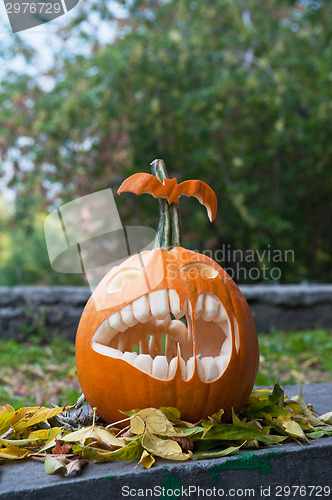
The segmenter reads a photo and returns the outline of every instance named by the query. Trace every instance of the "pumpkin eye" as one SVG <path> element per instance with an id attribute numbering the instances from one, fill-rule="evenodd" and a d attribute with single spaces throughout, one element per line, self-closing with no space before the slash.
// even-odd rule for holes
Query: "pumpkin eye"
<path id="1" fill-rule="evenodd" d="M 197 279 L 198 277 L 207 278 L 215 278 L 218 274 L 218 272 L 214 267 L 207 264 L 199 263 L 191 263 L 184 266 L 179 270 L 182 272 L 184 272 L 188 273 L 189 277 L 193 279 Z"/>
<path id="2" fill-rule="evenodd" d="M 135 268 L 127 268 L 124 270 L 122 270 L 117 273 L 110 279 L 106 285 L 106 290 L 109 294 L 120 290 L 124 286 L 128 285 L 129 283 L 142 275 L 142 273 L 139 269 Z"/>

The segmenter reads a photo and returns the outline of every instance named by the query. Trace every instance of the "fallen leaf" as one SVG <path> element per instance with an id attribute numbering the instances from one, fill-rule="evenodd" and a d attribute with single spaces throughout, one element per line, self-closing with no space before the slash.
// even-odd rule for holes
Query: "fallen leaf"
<path id="1" fill-rule="evenodd" d="M 31 450 L 26 449 L 14 446 L 7 446 L 9 447 L 1 448 L 0 451 L 0 458 L 5 459 L 12 459 L 10 460 L 22 459 L 24 458 L 31 453 Z"/>
<path id="2" fill-rule="evenodd" d="M 153 455 L 172 460 L 182 461 L 188 459 L 192 456 L 192 452 L 190 450 L 187 454 L 182 452 L 180 445 L 172 439 L 163 439 L 153 434 L 146 430 L 143 436 L 142 441 L 142 446 Z"/>
<path id="3" fill-rule="evenodd" d="M 93 460 L 97 462 L 107 462 L 115 460 L 131 461 L 135 461 L 139 460 L 143 451 L 141 443 L 143 437 L 139 436 L 129 441 L 124 447 L 114 451 L 107 451 L 93 447 L 89 446 L 81 449 L 82 456 L 89 459 Z"/>
<path id="4" fill-rule="evenodd" d="M 52 450 L 52 454 L 57 454 L 55 455 L 62 454 L 66 454 L 70 451 L 71 447 L 71 445 L 69 444 L 60 444 L 62 443 L 58 440 L 55 440 L 55 444 L 56 443 L 53 449 Z"/>
<path id="5" fill-rule="evenodd" d="M 320 416 L 319 419 L 320 421 L 328 424 L 332 424 L 332 411 L 327 413 L 326 413 Z"/>
<path id="6" fill-rule="evenodd" d="M 88 463 L 88 460 L 83 460 L 85 459 L 77 458 L 79 459 L 72 460 L 66 465 L 66 469 L 65 476 L 68 476 L 72 474 L 79 475 L 81 471 L 81 468 Z"/>
<path id="7" fill-rule="evenodd" d="M 159 409 L 161 410 L 170 421 L 178 422 L 178 419 L 179 421 L 181 415 L 180 411 L 176 408 L 172 407 L 160 407 Z"/>
<path id="8" fill-rule="evenodd" d="M 145 450 L 144 449 L 140 459 L 138 463 L 138 465 L 142 465 L 144 467 L 148 469 L 154 464 L 155 460 L 155 458 Z"/>
<path id="9" fill-rule="evenodd" d="M 130 422 L 130 429 L 132 433 L 138 435 L 142 435 L 146 430 L 150 433 L 162 436 L 174 436 L 182 432 L 177 432 L 172 424 L 168 419 L 164 413 L 160 410 L 153 408 L 146 408 L 148 409 L 141 410 L 136 414 L 131 417 Z"/>
<path id="10" fill-rule="evenodd" d="M 209 459 L 214 458 L 219 458 L 221 457 L 233 455 L 237 453 L 238 451 L 245 443 L 244 443 L 239 446 L 235 447 L 229 447 L 219 451 L 213 452 L 201 452 L 195 453 L 192 457 L 193 460 Z"/>
<path id="11" fill-rule="evenodd" d="M 185 437 L 173 437 L 169 438 L 171 439 L 178 443 L 180 446 L 183 452 L 187 452 L 190 450 L 191 452 L 194 448 L 194 443 L 192 440 Z"/>
<path id="12" fill-rule="evenodd" d="M 97 426 L 92 425 L 92 426 L 83 428 L 68 434 L 61 437 L 61 440 L 65 442 L 79 442 L 84 446 L 87 440 L 90 439 L 95 440 L 101 444 L 104 442 L 109 446 L 111 446 L 114 448 L 119 448 L 124 447 L 126 443 L 124 439 L 115 437 L 112 432 L 108 430 L 103 427 Z"/>
<path id="13" fill-rule="evenodd" d="M 250 429 L 247 429 L 234 426 L 231 424 L 221 424 L 214 427 L 206 433 L 206 438 L 209 439 L 232 440 L 232 441 L 253 440 L 257 440 L 267 445 L 278 444 L 285 440 L 288 436 L 267 435 L 260 432 L 256 432 Z"/>
<path id="14" fill-rule="evenodd" d="M 302 429 L 298 423 L 294 421 L 288 420 L 290 421 L 282 422 L 282 426 L 289 436 L 297 438 L 305 438 L 305 435 Z"/>
<path id="15" fill-rule="evenodd" d="M 16 433 L 22 430 L 35 425 L 51 418 L 64 412 L 73 407 L 73 404 L 72 406 L 52 408 L 51 409 L 43 407 L 35 408 L 31 409 L 23 414 L 18 420 L 15 418 L 11 425 L 14 429 Z M 20 411 L 18 410 L 15 415 Z"/>
<path id="16" fill-rule="evenodd" d="M 66 469 L 66 465 L 68 462 L 68 460 L 64 458 L 59 459 L 61 458 L 50 456 L 52 455 L 47 455 L 44 462 L 44 468 L 46 473 L 48 474 L 52 474 L 60 472 L 64 472 Z"/>

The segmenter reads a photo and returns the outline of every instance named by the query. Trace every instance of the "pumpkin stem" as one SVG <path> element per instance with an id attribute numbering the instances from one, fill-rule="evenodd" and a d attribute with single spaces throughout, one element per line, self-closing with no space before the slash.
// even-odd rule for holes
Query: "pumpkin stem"
<path id="1" fill-rule="evenodd" d="M 178 203 L 173 203 L 169 204 L 166 199 L 159 198 L 159 222 L 156 236 L 153 248 L 162 248 L 167 250 L 174 247 L 181 246 L 181 221 Z M 159 181 L 163 182 L 165 178 L 168 179 L 168 175 L 164 161 L 160 159 L 156 159 L 151 164 L 151 168 L 152 174 L 156 176 Z"/>

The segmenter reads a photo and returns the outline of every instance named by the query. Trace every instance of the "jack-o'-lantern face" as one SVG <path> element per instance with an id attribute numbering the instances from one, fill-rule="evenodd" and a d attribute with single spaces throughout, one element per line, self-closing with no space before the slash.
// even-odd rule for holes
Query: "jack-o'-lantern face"
<path id="1" fill-rule="evenodd" d="M 152 406 L 175 406 L 180 409 L 184 418 L 195 420 L 212 413 L 222 407 L 229 412 L 231 407 L 240 408 L 247 397 L 256 376 L 257 366 L 257 342 L 252 319 L 247 305 L 235 284 L 220 266 L 206 256 L 179 247 L 168 251 L 159 249 L 133 256 L 120 266 L 112 269 L 104 278 L 96 289 L 83 314 L 77 337 L 77 369 L 83 392 L 92 406 L 97 406 L 99 414 L 107 421 L 120 418 L 117 410 L 128 410 L 135 407 Z M 231 393 L 232 397 L 226 408 L 226 401 Z M 217 401 L 214 392 L 219 394 Z"/>
<path id="2" fill-rule="evenodd" d="M 130 257 L 120 265 L 110 270 L 97 287 L 84 310 L 77 333 L 76 346 L 77 367 L 80 384 L 87 400 L 108 423 L 122 418 L 119 410 L 126 411 L 135 408 L 173 406 L 180 410 L 183 418 L 194 422 L 224 408 L 226 419 L 230 418 L 232 407 L 236 412 L 244 405 L 252 389 L 258 369 L 258 346 L 254 323 L 247 303 L 236 285 L 222 268 L 209 257 L 177 246 L 169 250 L 159 248 Z"/>

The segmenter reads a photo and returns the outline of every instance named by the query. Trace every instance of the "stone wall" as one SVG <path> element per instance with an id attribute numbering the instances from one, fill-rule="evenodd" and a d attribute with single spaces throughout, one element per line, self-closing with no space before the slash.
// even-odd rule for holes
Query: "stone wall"
<path id="1" fill-rule="evenodd" d="M 81 313 L 90 295 L 90 288 L 80 287 L 0 287 L 0 338 L 14 338 L 20 341 L 26 340 L 31 335 L 37 333 L 46 340 L 61 334 L 69 340 L 74 340 L 77 327 Z M 313 328 L 317 326 L 332 328 L 332 285 L 250 285 L 240 287 L 248 301 L 259 332 L 268 332 L 273 328 L 285 330 L 299 330 Z"/>

